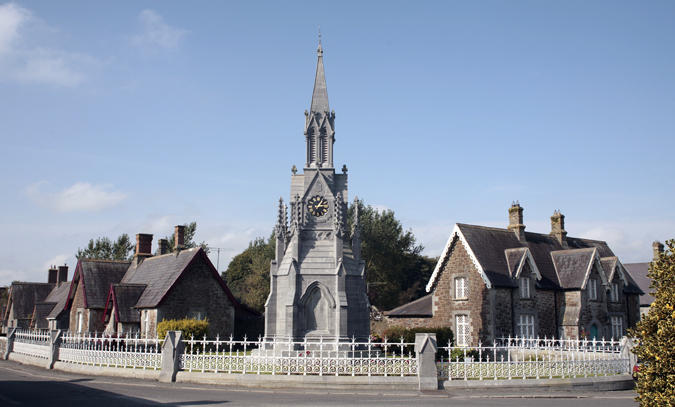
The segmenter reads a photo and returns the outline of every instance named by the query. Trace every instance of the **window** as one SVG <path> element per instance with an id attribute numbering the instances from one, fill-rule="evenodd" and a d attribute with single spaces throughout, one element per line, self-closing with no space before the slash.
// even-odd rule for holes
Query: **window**
<path id="1" fill-rule="evenodd" d="M 455 278 L 455 299 L 467 299 L 468 297 L 468 289 L 467 278 L 465 277 L 458 277 L 460 278 Z"/>
<path id="2" fill-rule="evenodd" d="M 531 298 L 530 293 L 530 278 L 528 277 L 521 277 L 522 278 L 519 278 L 520 298 Z"/>
<path id="3" fill-rule="evenodd" d="M 620 316 L 613 316 L 611 317 L 612 329 L 612 336 L 614 340 L 621 338 L 623 335 L 622 317 Z"/>
<path id="4" fill-rule="evenodd" d="M 534 315 L 520 315 L 518 323 L 519 331 L 519 336 L 523 338 L 534 338 Z"/>
<path id="5" fill-rule="evenodd" d="M 148 336 L 150 328 L 149 317 L 149 311 L 145 310 L 147 311 L 144 311 L 145 315 L 144 322 L 144 332 L 146 337 Z"/>
<path id="6" fill-rule="evenodd" d="M 588 284 L 588 291 L 589 299 L 592 300 L 597 300 L 597 293 L 596 280 L 594 279 L 589 279 Z"/>
<path id="7" fill-rule="evenodd" d="M 82 312 L 78 312 L 77 315 L 77 332 L 82 332 L 83 330 L 83 316 Z"/>
<path id="8" fill-rule="evenodd" d="M 192 314 L 192 319 L 201 320 L 201 312 L 199 311 L 193 311 Z"/>
<path id="9" fill-rule="evenodd" d="M 469 320 L 468 315 L 457 315 L 456 318 L 457 346 L 467 346 L 469 343 Z"/>
<path id="10" fill-rule="evenodd" d="M 619 284 L 617 283 L 612 283 L 611 294 L 611 301 L 614 302 L 619 302 Z"/>

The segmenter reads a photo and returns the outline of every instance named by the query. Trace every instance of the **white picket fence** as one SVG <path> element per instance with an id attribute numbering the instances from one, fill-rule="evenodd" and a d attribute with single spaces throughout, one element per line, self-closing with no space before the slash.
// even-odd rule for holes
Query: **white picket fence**
<path id="1" fill-rule="evenodd" d="M 20 354 L 41 358 L 48 359 L 51 353 L 50 340 L 51 337 L 49 331 L 17 330 L 15 333 L 15 338 L 13 348 L 13 352 Z"/>
<path id="2" fill-rule="evenodd" d="M 577 340 L 502 338 L 495 346 L 461 347 L 443 347 L 450 357 L 437 362 L 438 377 L 445 380 L 494 379 L 528 379 L 600 376 L 628 373 L 630 369 L 629 351 L 619 341 L 609 340 Z"/>
<path id="3" fill-rule="evenodd" d="M 413 351 L 414 343 L 384 341 L 383 343 L 350 341 L 345 342 L 304 339 L 304 341 L 289 341 L 263 342 L 260 338 L 256 341 L 235 341 L 231 338 L 225 341 L 217 340 L 197 339 L 193 337 L 184 341 L 185 351 L 181 358 L 181 369 L 188 371 L 239 373 L 244 374 L 360 376 L 417 376 L 418 361 Z"/>
<path id="4" fill-rule="evenodd" d="M 59 360 L 71 363 L 113 367 L 151 369 L 157 370 L 161 368 L 162 352 L 162 346 L 163 340 L 143 338 L 137 333 L 112 334 L 108 333 L 87 333 L 67 332 L 63 335 L 59 355 Z"/>

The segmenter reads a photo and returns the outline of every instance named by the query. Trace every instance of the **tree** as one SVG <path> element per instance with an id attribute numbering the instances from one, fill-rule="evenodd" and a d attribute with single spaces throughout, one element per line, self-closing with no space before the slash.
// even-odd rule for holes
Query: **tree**
<path id="1" fill-rule="evenodd" d="M 194 242 L 194 236 L 196 232 L 197 226 L 197 222 L 192 222 L 188 224 L 185 224 L 184 241 L 185 248 L 188 249 L 200 246 L 205 252 L 207 255 L 210 251 L 210 249 L 205 241 L 198 243 Z M 170 252 L 174 250 L 175 244 L 175 234 L 173 234 L 164 238 L 168 241 L 168 251 Z M 154 253 L 158 255 L 158 252 Z"/>
<path id="2" fill-rule="evenodd" d="M 126 234 L 121 234 L 114 243 L 108 237 L 100 237 L 95 240 L 91 238 L 86 248 L 83 249 L 78 248 L 77 259 L 91 259 L 114 260 L 130 260 L 132 257 L 134 246 L 131 242 L 129 236 Z"/>
<path id="3" fill-rule="evenodd" d="M 368 289 L 368 294 L 371 304 L 381 309 L 391 309 L 415 299 L 424 294 L 424 287 L 434 269 L 437 260 L 420 254 L 425 248 L 421 245 L 416 245 L 416 240 L 411 230 L 404 230 L 400 221 L 396 219 L 392 210 L 379 211 L 359 200 L 359 217 L 362 233 L 362 258 L 366 263 L 366 270 Z M 354 208 L 353 204 L 349 206 L 348 219 L 348 230 L 351 230 Z"/>
<path id="4" fill-rule="evenodd" d="M 231 260 L 226 271 L 221 274 L 236 299 L 259 312 L 264 312 L 264 306 L 270 291 L 270 263 L 275 255 L 275 246 L 276 240 L 273 232 L 266 242 L 264 238 L 259 237 L 250 242 L 248 248 Z"/>
<path id="5" fill-rule="evenodd" d="M 651 286 L 655 291 L 655 299 L 651 306 L 648 314 L 629 333 L 637 338 L 638 345 L 632 350 L 642 362 L 638 373 L 637 388 L 638 397 L 636 399 L 643 407 L 675 406 L 675 257 L 675 240 L 666 241 L 667 251 L 661 254 L 658 260 L 651 263 L 648 275 L 652 282 Z"/>

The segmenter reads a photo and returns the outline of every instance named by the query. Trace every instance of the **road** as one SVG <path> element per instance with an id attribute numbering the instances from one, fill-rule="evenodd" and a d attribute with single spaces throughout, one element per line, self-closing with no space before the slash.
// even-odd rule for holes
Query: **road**
<path id="1" fill-rule="evenodd" d="M 121 406 L 296 406 L 302 405 L 323 406 L 412 406 L 542 406 L 550 407 L 565 406 L 579 406 L 610 407 L 637 406 L 633 399 L 636 394 L 632 391 L 602 392 L 553 392 L 547 391 L 535 392 L 528 390 L 524 393 L 493 391 L 424 392 L 391 390 L 365 391 L 304 389 L 255 389 L 238 387 L 176 383 L 161 383 L 146 380 L 82 375 L 44 369 L 9 361 L 0 361 L 0 406 L 38 406 L 63 407 L 92 406 L 96 407 Z"/>

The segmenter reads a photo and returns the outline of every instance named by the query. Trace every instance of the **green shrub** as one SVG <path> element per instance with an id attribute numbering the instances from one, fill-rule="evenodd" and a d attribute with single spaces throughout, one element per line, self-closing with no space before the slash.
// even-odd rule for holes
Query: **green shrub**
<path id="1" fill-rule="evenodd" d="M 181 331 L 183 334 L 183 340 L 190 340 L 193 335 L 195 340 L 201 340 L 206 335 L 208 335 L 209 329 L 209 324 L 208 320 L 201 320 L 184 318 L 186 319 L 172 320 L 162 320 L 157 327 L 157 334 L 160 339 L 165 339 L 167 331 Z"/>
<path id="2" fill-rule="evenodd" d="M 454 361 L 465 362 L 465 357 L 474 361 L 479 361 L 481 354 L 475 349 L 453 349 L 450 355 L 450 360 Z M 485 361 L 487 355 L 483 354 L 483 361 Z"/>
<path id="3" fill-rule="evenodd" d="M 418 333 L 435 333 L 438 347 L 439 347 L 437 357 L 448 358 L 447 350 L 440 348 L 448 346 L 448 344 L 454 344 L 454 334 L 451 328 L 447 327 L 421 328 L 414 328 L 410 329 L 399 326 L 392 326 L 383 333 L 389 343 L 394 342 L 399 342 L 402 337 L 404 342 L 411 343 L 415 343 L 415 335 Z M 407 352 L 414 352 L 414 346 L 408 346 Z"/>

